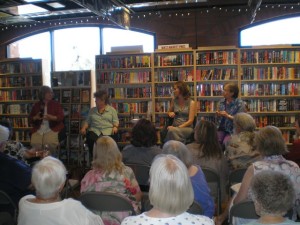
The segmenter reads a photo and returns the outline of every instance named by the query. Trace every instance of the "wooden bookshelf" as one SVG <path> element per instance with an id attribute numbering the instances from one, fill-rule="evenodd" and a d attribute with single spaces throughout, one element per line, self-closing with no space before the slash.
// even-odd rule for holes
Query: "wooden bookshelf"
<path id="1" fill-rule="evenodd" d="M 34 103 L 38 100 L 38 92 L 43 83 L 43 77 L 42 60 L 27 58 L 25 59 L 18 58 L 14 59 L 9 59 L 0 61 L 0 109 L 1 119 L 6 119 L 10 121 L 13 127 L 13 139 L 22 143 L 27 146 L 30 144 L 30 132 L 31 128 L 29 125 L 28 116 Z"/>
<path id="2" fill-rule="evenodd" d="M 92 96 L 91 83 L 91 70 L 83 70 L 81 71 L 56 71 L 51 73 L 52 88 L 54 92 L 54 99 L 61 103 L 64 111 L 65 119 L 64 123 L 65 123 L 68 140 L 65 147 L 68 151 L 68 154 L 74 152 L 78 153 L 83 144 L 79 142 L 83 140 L 79 136 L 82 122 L 86 118 L 91 107 Z"/>

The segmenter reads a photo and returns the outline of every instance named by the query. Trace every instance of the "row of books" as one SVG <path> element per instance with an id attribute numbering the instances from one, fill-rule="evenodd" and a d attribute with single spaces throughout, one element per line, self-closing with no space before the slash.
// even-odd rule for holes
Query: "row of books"
<path id="1" fill-rule="evenodd" d="M 172 97 L 173 95 L 173 86 L 171 84 L 167 86 L 165 85 L 160 85 L 160 84 L 155 86 L 155 96 L 158 97 Z M 188 87 L 191 94 L 193 93 L 194 89 L 194 85 L 190 84 L 188 84 Z"/>
<path id="2" fill-rule="evenodd" d="M 130 68 L 136 68 L 151 67 L 151 59 L 150 55 L 132 55 L 130 56 L 109 56 L 98 58 L 96 58 L 96 69 L 111 69 Z"/>
<path id="3" fill-rule="evenodd" d="M 9 119 L 11 123 L 14 128 L 27 128 L 29 127 L 28 118 L 29 117 L 17 117 L 19 118 L 13 117 L 15 118 L 11 118 Z"/>
<path id="4" fill-rule="evenodd" d="M 9 76 L 11 77 L 6 77 L 0 78 L 0 87 L 25 87 L 40 86 L 42 85 L 42 81 L 41 76 Z"/>
<path id="5" fill-rule="evenodd" d="M 126 103 L 121 103 L 113 102 L 111 105 L 115 108 L 118 113 L 128 113 L 133 115 L 135 113 L 147 113 L 149 108 L 149 103 L 150 105 L 152 104 L 151 101 L 142 101 L 144 102 Z"/>
<path id="6" fill-rule="evenodd" d="M 0 104 L 0 113 L 3 114 L 29 114 L 32 108 L 32 105 L 34 104 Z"/>
<path id="7" fill-rule="evenodd" d="M 209 80 L 237 80 L 238 78 L 238 70 L 235 68 L 228 68 L 224 69 L 216 68 L 214 69 L 197 69 L 196 72 L 196 81 Z"/>
<path id="8" fill-rule="evenodd" d="M 156 70 L 154 74 L 155 80 L 155 82 L 162 82 L 179 81 L 193 81 L 194 79 L 194 74 L 192 69 L 175 69 L 173 70 Z"/>
<path id="9" fill-rule="evenodd" d="M 108 88 L 108 95 L 111 96 L 109 97 L 114 99 L 131 98 L 151 98 L 151 95 L 152 91 L 151 87 L 141 87 L 131 88 L 127 87 L 129 88 Z"/>
<path id="10" fill-rule="evenodd" d="M 132 72 L 127 71 L 129 72 L 102 72 L 98 74 L 97 83 L 104 84 L 121 84 L 140 83 L 144 83 L 151 82 L 151 71 L 142 71 L 138 72 L 130 71 Z"/>
<path id="11" fill-rule="evenodd" d="M 69 71 L 65 72 L 53 72 L 52 75 L 52 85 L 53 87 L 62 86 L 90 86 L 91 84 L 91 82 L 90 71 L 83 72 L 81 71 Z"/>
<path id="12" fill-rule="evenodd" d="M 42 70 L 40 61 L 36 62 L 28 61 L 29 62 L 22 61 L 24 62 L 4 62 L 0 63 L 0 74 L 16 74 L 20 73 L 24 74 L 29 73 L 41 73 Z"/>
<path id="13" fill-rule="evenodd" d="M 282 50 L 270 49 L 268 50 L 249 50 L 241 51 L 241 63 L 299 63 L 300 61 L 300 51 L 296 50 Z"/>
<path id="14" fill-rule="evenodd" d="M 90 109 L 90 105 L 88 104 L 73 104 L 71 105 L 63 105 L 63 108 L 65 116 L 70 116 L 71 119 L 78 118 L 82 119 L 86 118 L 88 114 Z"/>
<path id="15" fill-rule="evenodd" d="M 300 110 L 300 99 L 270 99 L 266 100 L 257 99 L 253 100 L 245 100 L 245 102 L 247 106 L 248 112 L 270 112 L 289 111 L 296 111 Z"/>
<path id="16" fill-rule="evenodd" d="M 197 103 L 197 111 L 200 112 L 216 112 L 218 109 L 219 101 L 217 100 L 214 101 L 210 100 L 199 100 L 195 103 Z"/>
<path id="17" fill-rule="evenodd" d="M 11 90 L 7 91 L 0 90 L 0 101 L 4 101 L 21 100 L 32 100 L 36 101 L 38 98 L 38 90 L 33 89 L 21 90 L 23 89 L 19 89 L 15 90 Z"/>
<path id="18" fill-rule="evenodd" d="M 218 83 L 216 84 L 197 84 L 196 88 L 197 96 L 222 96 L 223 94 L 223 90 L 224 84 L 222 83 Z"/>
<path id="19" fill-rule="evenodd" d="M 155 102 L 155 112 L 168 112 L 170 107 L 170 101 L 159 101 Z"/>
<path id="20" fill-rule="evenodd" d="M 184 66 L 193 65 L 193 53 L 183 53 L 179 54 L 171 54 L 173 55 L 166 54 L 156 55 L 155 62 L 155 66 L 159 67 L 172 66 Z"/>
<path id="21" fill-rule="evenodd" d="M 282 95 L 298 95 L 299 93 L 298 91 L 300 83 L 286 83 L 282 84 L 270 83 L 265 83 L 261 84 L 259 83 L 255 83 L 253 84 L 242 84 L 241 87 L 241 95 L 244 96 L 263 96 Z"/>
<path id="22" fill-rule="evenodd" d="M 30 130 L 22 131 L 17 130 L 16 132 L 16 129 L 13 133 L 12 141 L 13 140 L 14 140 L 18 142 L 30 142 Z"/>
<path id="23" fill-rule="evenodd" d="M 196 63 L 197 65 L 210 64 L 226 64 L 224 65 L 231 64 L 236 64 L 237 62 L 237 51 L 210 51 L 206 52 L 198 52 L 197 54 Z"/>
<path id="24" fill-rule="evenodd" d="M 299 79 L 300 77 L 300 68 L 284 67 L 243 67 L 242 70 L 242 74 L 241 79 L 244 80 L 278 80 L 295 79 Z"/>
<path id="25" fill-rule="evenodd" d="M 295 117 L 296 116 L 286 115 L 287 116 L 279 115 L 269 115 L 267 116 L 253 116 L 256 122 L 256 126 L 259 128 L 266 127 L 264 126 L 272 125 L 278 127 L 294 127 Z"/>
<path id="26" fill-rule="evenodd" d="M 89 89 L 84 89 L 76 88 L 72 89 L 54 89 L 54 99 L 62 103 L 89 103 L 90 101 L 90 94 L 91 94 Z"/>

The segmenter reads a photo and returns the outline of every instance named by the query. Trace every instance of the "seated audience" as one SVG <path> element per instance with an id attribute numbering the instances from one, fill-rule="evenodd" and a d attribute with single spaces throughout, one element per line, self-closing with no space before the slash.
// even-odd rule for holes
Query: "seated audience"
<path id="1" fill-rule="evenodd" d="M 196 140 L 192 143 L 187 145 L 187 147 L 191 152 L 195 161 L 194 162 L 202 167 L 206 167 L 216 171 L 219 175 L 221 179 L 221 188 L 222 200 L 224 200 L 227 193 L 226 190 L 226 186 L 228 178 L 228 164 L 226 159 L 222 151 L 220 143 L 218 142 L 217 129 L 215 124 L 209 121 L 203 120 L 198 121 L 194 130 L 194 138 Z M 217 190 L 212 189 L 213 196 L 217 196 Z"/>
<path id="2" fill-rule="evenodd" d="M 92 168 L 84 177 L 81 182 L 81 193 L 86 192 L 92 191 L 107 192 L 114 192 L 120 194 L 129 199 L 133 206 L 137 214 L 140 213 L 142 193 L 139 186 L 134 174 L 131 168 L 126 166 L 122 162 L 122 156 L 115 141 L 111 137 L 107 136 L 101 136 L 96 142 L 94 146 Z M 101 217 L 106 225 L 115 225 L 120 224 L 123 219 L 128 216 L 128 212 L 94 212 L 101 215 Z"/>
<path id="3" fill-rule="evenodd" d="M 150 187 L 149 196 L 150 202 L 153 206 L 152 209 L 137 216 L 131 216 L 124 219 L 121 225 L 135 225 L 139 224 L 148 225 L 178 225 L 176 224 L 185 225 L 213 225 L 214 223 L 211 219 L 205 216 L 197 215 L 193 215 L 186 212 L 193 203 L 194 194 L 190 178 L 186 167 L 179 159 L 172 155 L 158 155 L 155 159 L 151 166 L 150 173 Z"/>
<path id="4" fill-rule="evenodd" d="M 31 185 L 31 168 L 21 160 L 12 157 L 4 153 L 6 144 L 8 140 L 9 136 L 9 132 L 8 128 L 0 125 L 0 172 L 1 176 L 0 177 L 0 189 L 9 195 L 16 205 L 18 205 L 19 199 L 28 194 L 32 194 L 33 192 Z"/>
<path id="5" fill-rule="evenodd" d="M 254 175 L 266 170 L 272 170 L 279 171 L 287 175 L 291 180 L 293 184 L 294 188 L 296 192 L 296 198 L 294 202 L 294 218 L 296 218 L 296 210 L 300 213 L 300 181 L 298 177 L 300 176 L 300 171 L 299 166 L 295 163 L 286 159 L 281 155 L 287 153 L 287 147 L 284 139 L 280 130 L 273 126 L 266 126 L 258 131 L 257 135 L 255 137 L 255 144 L 258 151 L 259 151 L 263 158 L 262 160 L 255 162 L 250 166 L 248 168 L 246 172 L 242 181 L 241 186 L 236 196 L 233 201 L 233 205 L 237 203 L 248 198 L 249 198 L 249 191 L 250 183 Z"/>
<path id="6" fill-rule="evenodd" d="M 157 145 L 157 136 L 155 127 L 152 122 L 146 119 L 140 119 L 134 126 L 132 130 L 132 135 L 131 144 L 124 147 L 122 151 L 123 161 L 125 164 L 130 163 L 146 165 L 151 165 L 153 159 L 157 154 L 161 153 L 161 149 Z"/>
<path id="7" fill-rule="evenodd" d="M 234 116 L 233 121 L 234 129 L 234 133 L 231 137 L 228 142 L 225 150 L 225 154 L 228 160 L 230 171 L 242 168 L 246 168 L 256 161 L 261 159 L 259 152 L 255 150 L 254 141 L 256 125 L 254 119 L 250 114 L 244 113 L 239 113 Z"/>
<path id="8" fill-rule="evenodd" d="M 181 160 L 186 166 L 188 170 L 189 176 L 190 176 L 194 192 L 194 200 L 200 204 L 203 210 L 205 216 L 212 218 L 214 214 L 214 200 L 210 194 L 210 190 L 206 181 L 204 173 L 199 165 L 193 165 L 192 156 L 190 152 L 184 144 L 178 141 L 173 140 L 166 142 L 163 146 L 163 154 L 170 154 L 175 156 Z"/>
<path id="9" fill-rule="evenodd" d="M 291 207 L 292 209 L 295 196 L 295 192 L 290 178 L 286 175 L 280 172 L 274 171 L 262 171 L 253 177 L 250 186 L 250 190 L 252 198 L 254 202 L 256 212 L 260 217 L 258 220 L 247 224 L 248 225 L 262 225 L 264 224 L 281 225 L 300 224 L 283 217 Z"/>
<path id="10" fill-rule="evenodd" d="M 64 187 L 66 180 L 66 169 L 62 162 L 55 158 L 48 156 L 40 161 L 34 166 L 32 174 L 32 183 L 36 191 L 36 196 L 28 195 L 22 198 L 19 203 L 19 208 L 18 225 L 54 225 L 52 224 L 60 225 L 103 225 L 101 218 L 97 215 L 94 214 L 87 209 L 78 201 L 71 199 L 60 200 L 60 192 Z"/>
<path id="11" fill-rule="evenodd" d="M 10 122 L 6 120 L 2 120 L 1 122 L 0 120 L 0 125 L 1 125 L 8 128 L 10 133 L 9 136 L 8 140 L 4 143 L 3 144 L 3 153 L 4 153 L 13 158 L 24 161 L 26 164 L 30 165 L 30 163 L 38 158 L 42 157 L 47 156 L 48 152 L 42 151 L 38 149 L 33 148 L 29 149 L 25 147 L 24 147 L 22 143 L 17 141 L 11 140 L 13 133 L 12 127 Z"/>

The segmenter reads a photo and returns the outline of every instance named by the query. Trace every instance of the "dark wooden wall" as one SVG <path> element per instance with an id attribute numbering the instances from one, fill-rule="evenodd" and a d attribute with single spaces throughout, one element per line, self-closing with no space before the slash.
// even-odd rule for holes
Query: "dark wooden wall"
<path id="1" fill-rule="evenodd" d="M 136 14 L 132 15 L 131 24 L 132 28 L 140 29 L 156 33 L 157 45 L 168 44 L 188 43 L 193 48 L 208 46 L 238 46 L 238 29 L 242 27 L 250 24 L 250 10 L 235 8 L 222 9 L 216 8 L 214 9 L 195 9 L 178 12 L 157 12 L 142 14 Z M 24 25 L 10 26 L 4 26 L 0 27 L 0 58 L 6 58 L 6 45 L 19 39 L 45 30 L 84 25 L 88 26 L 91 25 L 108 24 L 100 19 L 90 18 L 85 20 L 78 19 L 78 23 L 76 26 L 75 19 L 71 24 L 70 20 L 65 20 L 49 21 Z M 256 18 L 256 22 L 280 16 L 300 13 L 300 9 L 277 7 L 273 8 L 269 7 L 267 8 L 263 7 L 257 14 Z"/>

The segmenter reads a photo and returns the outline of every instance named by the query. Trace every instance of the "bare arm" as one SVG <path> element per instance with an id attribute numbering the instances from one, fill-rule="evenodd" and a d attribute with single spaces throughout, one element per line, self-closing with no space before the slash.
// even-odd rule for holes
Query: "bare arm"
<path id="1" fill-rule="evenodd" d="M 170 105 L 168 112 L 168 116 L 172 118 L 176 117 L 175 116 L 174 109 L 174 99 L 172 99 Z"/>
<path id="2" fill-rule="evenodd" d="M 254 169 L 252 165 L 250 166 L 249 166 L 245 174 L 244 175 L 239 191 L 234 199 L 233 204 L 236 204 L 246 199 L 247 199 L 247 197 L 250 186 L 251 181 L 254 175 Z"/>

